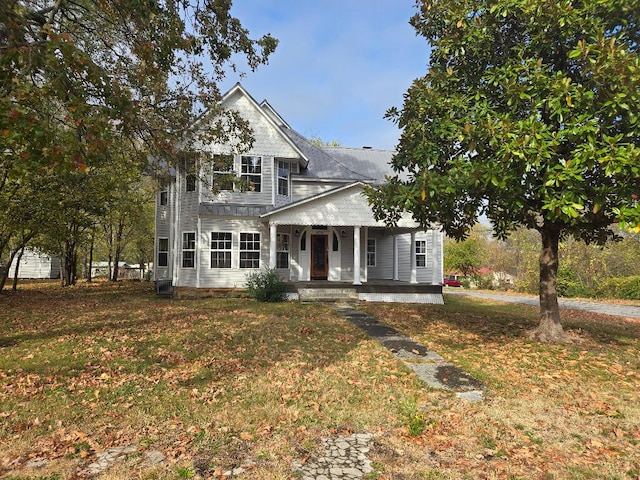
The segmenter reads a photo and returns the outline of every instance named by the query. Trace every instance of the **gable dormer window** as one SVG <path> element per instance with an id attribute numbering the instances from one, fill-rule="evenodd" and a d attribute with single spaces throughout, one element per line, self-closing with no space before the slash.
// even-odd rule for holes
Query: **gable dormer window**
<path id="1" fill-rule="evenodd" d="M 289 186 L 290 168 L 290 164 L 282 161 L 277 161 L 278 177 L 278 188 L 277 186 L 278 195 L 289 196 Z"/>
<path id="2" fill-rule="evenodd" d="M 242 156 L 241 163 L 241 178 L 250 191 L 261 192 L 262 176 L 261 168 L 262 162 L 262 158 L 257 156 Z"/>

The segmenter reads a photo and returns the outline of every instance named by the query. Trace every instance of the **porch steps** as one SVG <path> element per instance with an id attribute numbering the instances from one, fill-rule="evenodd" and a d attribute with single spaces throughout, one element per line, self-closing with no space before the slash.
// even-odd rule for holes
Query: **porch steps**
<path id="1" fill-rule="evenodd" d="M 298 296 L 300 301 L 304 301 L 311 302 L 315 301 L 320 302 L 343 301 L 358 301 L 358 292 L 356 288 L 298 288 Z"/>

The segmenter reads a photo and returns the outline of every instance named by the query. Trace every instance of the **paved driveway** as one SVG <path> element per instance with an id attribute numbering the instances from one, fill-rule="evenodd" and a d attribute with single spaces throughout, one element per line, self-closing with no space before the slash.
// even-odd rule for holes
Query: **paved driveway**
<path id="1" fill-rule="evenodd" d="M 559 305 L 561 309 L 567 309 L 582 310 L 597 313 L 632 318 L 640 318 L 640 307 L 627 305 L 614 304 L 602 302 L 565 299 L 559 299 Z M 442 290 L 446 294 L 452 294 L 483 298 L 512 303 L 516 303 L 539 306 L 539 298 L 536 296 L 514 295 L 506 293 L 493 293 L 472 291 L 456 288 L 446 288 Z"/>

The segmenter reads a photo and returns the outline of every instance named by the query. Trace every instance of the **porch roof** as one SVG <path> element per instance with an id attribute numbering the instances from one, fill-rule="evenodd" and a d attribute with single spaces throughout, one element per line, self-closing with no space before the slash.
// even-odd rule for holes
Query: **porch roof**
<path id="1" fill-rule="evenodd" d="M 283 206 L 261 215 L 271 223 L 278 225 L 299 225 L 308 226 L 313 225 L 385 227 L 385 223 L 374 219 L 373 213 L 363 192 L 365 184 L 361 182 L 355 182 L 348 185 L 335 188 L 305 199 Z M 419 229 L 419 225 L 407 214 L 398 222 L 397 229 Z"/>

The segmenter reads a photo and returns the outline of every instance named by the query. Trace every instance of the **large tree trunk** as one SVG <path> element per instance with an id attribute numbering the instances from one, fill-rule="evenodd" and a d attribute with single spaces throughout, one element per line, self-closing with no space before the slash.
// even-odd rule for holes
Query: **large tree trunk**
<path id="1" fill-rule="evenodd" d="M 554 225 L 545 225 L 540 230 L 542 238 L 542 249 L 539 262 L 540 270 L 539 299 L 540 297 L 540 322 L 538 327 L 532 334 L 532 338 L 540 341 L 557 342 L 567 340 L 560 320 L 560 316 L 557 293 L 557 277 L 559 262 L 558 249 L 561 229 Z"/>
<path id="2" fill-rule="evenodd" d="M 87 283 L 92 283 L 92 269 L 93 259 L 94 243 L 95 237 L 93 231 L 92 233 L 90 246 L 89 255 L 88 265 L 87 276 Z"/>
<path id="3" fill-rule="evenodd" d="M 12 291 L 17 291 L 18 280 L 19 268 L 21 260 L 23 256 L 25 247 L 23 246 L 20 250 L 16 258 L 15 265 L 14 275 L 12 287 Z"/>
<path id="4" fill-rule="evenodd" d="M 0 293 L 4 288 L 7 280 L 10 273 L 10 267 L 14 259 L 18 252 L 18 250 L 14 250 L 10 252 L 10 254 L 7 263 L 1 266 L 0 271 Z"/>
<path id="5" fill-rule="evenodd" d="M 75 285 L 77 277 L 76 264 L 77 255 L 76 252 L 76 243 L 72 241 L 65 241 L 61 264 L 61 285 L 66 286 Z"/>

